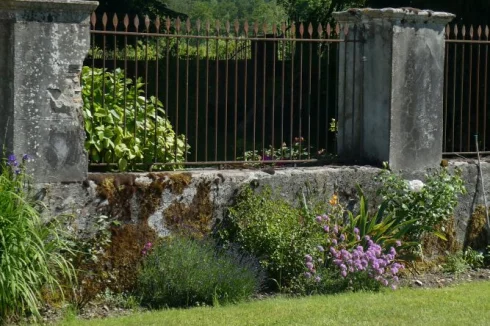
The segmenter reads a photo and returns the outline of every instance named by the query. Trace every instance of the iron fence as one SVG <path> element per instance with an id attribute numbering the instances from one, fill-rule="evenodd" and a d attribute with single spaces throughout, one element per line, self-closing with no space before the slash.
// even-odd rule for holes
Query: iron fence
<path id="1" fill-rule="evenodd" d="M 490 134 L 487 129 L 489 122 L 489 116 L 490 105 L 488 100 L 489 88 L 488 78 L 489 72 L 489 59 L 490 31 L 488 26 L 469 27 L 462 25 L 448 25 L 445 30 L 446 38 L 445 78 L 444 93 L 444 136 L 443 151 L 445 155 L 467 155 L 476 154 L 476 139 L 478 139 L 479 149 L 483 154 L 490 154 Z"/>
<path id="2" fill-rule="evenodd" d="M 339 43 L 348 41 L 341 40 L 340 35 L 349 31 L 338 25 L 286 24 L 261 24 L 208 22 L 145 18 L 113 15 L 111 21 L 106 13 L 101 18 L 93 14 L 91 18 L 92 47 L 84 65 L 90 67 L 84 80 L 90 92 L 85 108 L 91 155 L 91 166 L 117 164 L 121 162 L 132 164 L 174 167 L 222 165 L 285 164 L 325 160 L 335 153 L 335 130 L 338 78 Z M 96 124 L 101 118 L 114 124 L 115 131 L 108 131 Z M 100 108 L 111 110 L 111 106 L 120 111 L 97 113 Z M 132 148 L 138 148 L 140 156 L 131 155 Z M 163 124 L 168 127 L 158 129 Z"/>

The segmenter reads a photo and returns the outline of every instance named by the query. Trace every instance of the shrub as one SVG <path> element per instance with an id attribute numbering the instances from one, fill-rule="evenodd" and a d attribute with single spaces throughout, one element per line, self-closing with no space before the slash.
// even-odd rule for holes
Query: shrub
<path id="1" fill-rule="evenodd" d="M 218 228 L 218 237 L 226 243 L 235 243 L 243 250 L 258 258 L 262 267 L 266 270 L 270 281 L 284 291 L 296 291 L 300 290 L 301 275 L 304 268 L 303 260 L 305 255 L 313 250 L 320 240 L 322 235 L 315 223 L 314 218 L 301 208 L 296 208 L 283 199 L 274 198 L 271 189 L 267 188 L 260 193 L 256 193 L 249 187 L 245 187 L 237 197 L 235 205 L 231 207 L 225 223 Z"/>
<path id="2" fill-rule="evenodd" d="M 82 95 L 84 104 L 83 108 L 87 138 L 85 146 L 89 154 L 90 161 L 97 163 L 103 162 L 107 163 L 116 162 L 120 170 L 135 169 L 135 163 L 144 163 L 149 165 L 154 162 L 183 162 L 185 154 L 189 148 L 184 135 L 177 135 L 165 113 L 162 103 L 154 96 L 147 98 L 144 93 L 144 84 L 140 78 L 134 82 L 125 76 L 125 72 L 119 68 L 112 72 L 95 68 L 83 67 L 82 74 Z M 178 164 L 172 168 L 179 168 Z"/>
<path id="3" fill-rule="evenodd" d="M 259 266 L 250 258 L 235 251 L 217 250 L 214 244 L 208 241 L 199 241 L 181 237 L 166 239 L 151 249 L 147 246 L 142 249 L 147 256 L 140 271 L 138 279 L 138 288 L 143 304 L 152 308 L 167 307 L 185 307 L 200 304 L 214 304 L 238 302 L 251 296 L 259 290 L 261 283 L 261 274 Z"/>
<path id="4" fill-rule="evenodd" d="M 68 243 L 59 235 L 64 232 L 54 220 L 47 223 L 43 222 L 38 208 L 42 208 L 42 204 L 34 201 L 30 195 L 28 178 L 25 172 L 24 164 L 29 158 L 25 155 L 20 163 L 13 154 L 0 162 L 0 301 L 0 323 L 6 319 L 31 312 L 34 316 L 39 317 L 40 298 L 42 290 L 63 292 L 57 279 L 62 277 L 69 280 L 73 278 L 74 272 L 70 263 L 61 253 L 71 251 Z"/>
<path id="5" fill-rule="evenodd" d="M 398 175 L 389 172 L 385 170 L 380 175 L 378 179 L 381 183 L 381 187 L 379 193 L 388 204 L 387 209 L 398 216 L 403 217 L 403 221 L 417 220 L 416 224 L 421 227 L 412 229 L 407 235 L 416 241 L 420 240 L 422 233 L 426 231 L 437 235 L 443 238 L 443 235 L 437 232 L 437 227 L 446 224 L 447 220 L 451 217 L 458 202 L 458 195 L 467 193 L 461 178 L 461 172 L 457 170 L 454 174 L 450 174 L 444 167 L 426 175 L 425 185 L 420 182 L 416 186 L 415 181 L 407 182 Z"/>

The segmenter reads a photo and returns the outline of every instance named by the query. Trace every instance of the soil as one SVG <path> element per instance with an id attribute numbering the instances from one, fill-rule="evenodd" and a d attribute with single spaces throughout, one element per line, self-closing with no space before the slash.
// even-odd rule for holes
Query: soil
<path id="1" fill-rule="evenodd" d="M 445 273 L 440 271 L 425 273 L 421 273 L 412 269 L 408 269 L 404 276 L 400 278 L 400 286 L 403 287 L 426 288 L 440 288 L 465 283 L 479 281 L 490 281 L 490 269 L 471 269 L 457 274 L 451 273 Z"/>

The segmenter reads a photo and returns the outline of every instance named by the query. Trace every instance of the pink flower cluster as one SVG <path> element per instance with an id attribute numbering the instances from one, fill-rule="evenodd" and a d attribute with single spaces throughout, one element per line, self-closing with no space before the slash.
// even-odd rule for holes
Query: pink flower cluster
<path id="1" fill-rule="evenodd" d="M 152 247 L 152 244 L 153 243 L 149 242 L 144 245 L 144 249 L 142 251 L 142 255 L 146 255 L 148 254 Z"/>
<path id="2" fill-rule="evenodd" d="M 340 274 L 344 278 L 353 273 L 366 272 L 370 278 L 374 279 L 384 286 L 392 285 L 392 288 L 395 289 L 398 282 L 398 272 L 405 267 L 402 264 L 395 262 L 396 250 L 392 246 L 387 254 L 383 253 L 381 246 L 375 243 L 366 235 L 367 246 L 366 251 L 363 246 L 358 246 L 350 252 L 345 249 L 337 249 L 334 247 L 330 247 L 329 251 L 334 263 L 340 270 Z"/>

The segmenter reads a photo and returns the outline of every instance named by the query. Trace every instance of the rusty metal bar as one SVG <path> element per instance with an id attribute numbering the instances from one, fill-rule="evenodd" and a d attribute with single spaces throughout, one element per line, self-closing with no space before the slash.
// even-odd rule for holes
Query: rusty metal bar
<path id="1" fill-rule="evenodd" d="M 229 37 L 216 36 L 190 35 L 189 36 L 183 35 L 176 35 L 169 33 L 160 34 L 158 33 L 149 33 L 155 37 L 169 38 L 167 37 L 176 38 L 205 39 L 214 40 L 225 40 L 234 41 L 235 39 L 242 40 L 240 37 L 235 37 L 227 36 Z M 307 43 L 311 42 L 318 43 L 330 42 L 333 43 L 356 42 L 355 40 L 346 41 L 338 39 L 322 39 L 318 38 L 314 39 L 303 39 L 301 40 L 295 37 L 288 38 L 267 38 L 265 41 L 270 42 L 279 41 L 292 41 L 302 43 Z M 94 30 L 90 33 L 95 34 L 100 34 L 111 35 L 115 34 L 119 35 L 136 36 L 146 36 L 146 33 L 113 31 L 106 31 Z M 264 38 L 262 37 L 256 36 L 254 37 L 247 37 L 247 40 L 252 41 L 264 41 Z M 483 44 L 488 42 L 482 41 Z"/>
<path id="2" fill-rule="evenodd" d="M 93 67 L 100 65 L 115 77 L 118 66 L 124 69 L 124 92 L 117 95 L 115 89 L 108 89 L 109 79 L 103 79 L 102 100 L 105 104 L 105 91 L 109 90 L 111 97 L 123 96 L 124 113 L 123 134 L 129 129 L 133 137 L 141 139 L 140 150 L 152 156 L 128 162 L 133 166 L 153 165 L 158 166 L 177 166 L 239 164 L 260 164 L 316 162 L 313 150 L 329 146 L 328 132 L 331 85 L 335 76 L 331 64 L 337 61 L 330 53 L 333 44 L 352 43 L 351 39 L 341 40 L 332 32 L 328 24 L 326 34 L 320 24 L 315 32 L 312 24 L 281 25 L 278 32 L 276 25 L 254 23 L 250 36 L 247 22 L 241 31 L 237 20 L 233 26 L 225 22 L 225 33 L 221 33 L 219 20 L 212 32 L 208 22 L 201 34 L 199 21 L 193 27 L 189 19 L 183 21 L 166 18 L 161 25 L 159 16 L 152 22 L 146 15 L 140 25 L 140 17 L 124 15 L 121 25 L 117 15 L 111 16 L 113 28 L 107 28 L 107 14 L 98 27 L 95 14 L 91 16 L 92 52 L 91 63 Z M 160 135 L 160 123 L 170 123 L 174 131 L 170 136 Z M 108 155 L 100 162 L 91 166 L 118 164 Z M 160 102 L 164 102 L 163 110 L 157 109 Z M 96 98 L 92 93 L 92 109 Z M 323 114 L 327 126 L 322 126 Z M 277 145 L 286 152 L 278 152 Z M 191 144 L 189 154 L 186 145 Z M 173 144 L 165 144 L 165 139 Z M 182 140 L 185 144 L 182 152 Z M 250 84 L 255 88 L 248 89 Z"/>

